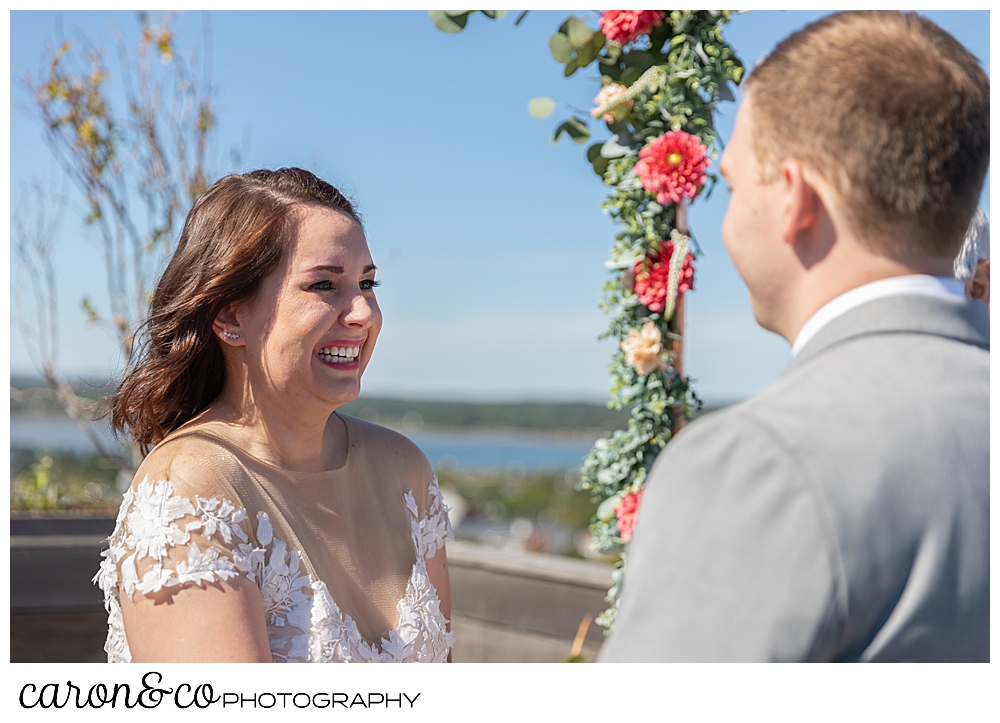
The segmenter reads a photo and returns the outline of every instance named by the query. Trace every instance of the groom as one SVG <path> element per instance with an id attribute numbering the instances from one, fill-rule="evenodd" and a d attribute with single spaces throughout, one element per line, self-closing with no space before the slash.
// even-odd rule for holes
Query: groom
<path id="1" fill-rule="evenodd" d="M 863 12 L 828 16 L 783 41 L 751 74 L 721 168 L 732 194 L 721 234 L 748 289 L 756 320 L 791 343 L 793 359 L 780 380 L 755 397 L 689 425 L 653 465 L 630 546 L 616 625 L 601 657 L 608 661 L 989 661 L 989 309 L 984 303 L 965 299 L 951 268 L 978 200 L 989 163 L 989 79 L 973 56 L 939 27 L 914 13 Z"/>

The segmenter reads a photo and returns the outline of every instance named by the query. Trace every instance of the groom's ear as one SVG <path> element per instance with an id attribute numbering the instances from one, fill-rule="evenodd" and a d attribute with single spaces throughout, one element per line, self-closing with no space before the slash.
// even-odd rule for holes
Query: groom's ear
<path id="1" fill-rule="evenodd" d="M 784 187 L 785 197 L 783 240 L 790 244 L 796 243 L 798 235 L 809 232 L 816 223 L 818 212 L 818 206 L 823 203 L 810 180 L 808 172 L 799 160 L 787 157 L 781 164 L 781 181 Z"/>
<path id="2" fill-rule="evenodd" d="M 779 182 L 782 184 L 784 194 L 783 225 L 781 239 L 792 248 L 804 266 L 809 267 L 826 256 L 830 249 L 830 239 L 823 229 L 829 228 L 829 217 L 823 197 L 817 190 L 817 173 L 794 158 L 787 158 L 782 162 Z"/>

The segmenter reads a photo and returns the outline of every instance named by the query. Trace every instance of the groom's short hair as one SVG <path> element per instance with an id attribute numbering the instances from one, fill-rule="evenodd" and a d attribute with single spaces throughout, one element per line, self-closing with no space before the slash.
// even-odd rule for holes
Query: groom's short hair
<path id="1" fill-rule="evenodd" d="M 754 119 L 755 149 L 764 182 L 776 179 L 782 160 L 795 157 L 816 170 L 837 189 L 854 232 L 875 252 L 892 258 L 955 257 L 977 204 L 989 163 L 989 79 L 976 58 L 954 38 L 931 21 L 916 14 L 891 11 L 863 11 L 829 15 L 786 38 L 758 64 L 746 82 Z"/>

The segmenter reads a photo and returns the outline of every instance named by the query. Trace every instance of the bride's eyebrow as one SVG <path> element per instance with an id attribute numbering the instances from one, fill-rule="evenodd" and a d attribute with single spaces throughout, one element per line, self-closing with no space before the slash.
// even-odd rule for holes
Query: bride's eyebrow
<path id="1" fill-rule="evenodd" d="M 337 274 L 344 274 L 344 267 L 342 266 L 319 265 L 311 268 L 306 272 L 321 271 L 328 271 Z M 369 264 L 363 269 L 362 273 L 366 273 L 377 270 L 377 267 L 373 264 Z"/>

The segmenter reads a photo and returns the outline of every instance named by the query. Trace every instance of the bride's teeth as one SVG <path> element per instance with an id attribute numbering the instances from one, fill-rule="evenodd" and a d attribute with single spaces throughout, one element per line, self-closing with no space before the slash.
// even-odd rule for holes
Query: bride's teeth
<path id="1" fill-rule="evenodd" d="M 319 349 L 318 354 L 324 361 L 338 363 L 342 363 L 351 361 L 357 358 L 360 354 L 361 346 L 354 347 L 330 347 Z"/>
<path id="2" fill-rule="evenodd" d="M 360 354 L 360 346 L 358 347 L 331 347 L 320 349 L 317 354 L 325 361 L 335 363 L 344 363 L 349 362 L 357 358 Z"/>

